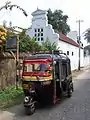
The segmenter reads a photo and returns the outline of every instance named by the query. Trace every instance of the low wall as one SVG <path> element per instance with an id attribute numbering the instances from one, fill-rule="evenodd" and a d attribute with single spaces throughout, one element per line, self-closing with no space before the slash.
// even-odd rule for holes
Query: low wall
<path id="1" fill-rule="evenodd" d="M 85 56 L 87 57 L 83 57 L 80 62 L 80 66 L 83 67 L 90 65 L 90 56 Z M 77 57 L 75 60 L 71 59 L 71 70 L 75 70 L 78 69 L 78 59 Z M 76 60 L 76 59 L 77 59 L 77 60 Z"/>
<path id="2" fill-rule="evenodd" d="M 84 56 L 84 66 L 90 65 L 90 56 L 86 56 L 85 58 Z"/>
<path id="3" fill-rule="evenodd" d="M 6 86 L 10 85 L 15 84 L 16 74 L 16 63 L 13 57 L 8 53 L 3 53 L 5 54 L 0 54 L 0 89 L 4 89 Z"/>
<path id="4" fill-rule="evenodd" d="M 14 58 L 12 57 L 10 53 L 3 53 L 5 54 L 0 54 L 0 88 L 3 89 L 7 86 L 10 85 L 15 84 L 16 76 L 16 62 Z M 83 59 L 83 64 L 80 66 L 83 67 L 89 65 L 90 65 L 90 56 L 88 56 Z M 78 69 L 78 64 L 77 62 L 77 66 L 74 60 L 73 62 L 71 59 L 71 66 L 72 70 L 74 70 Z M 22 71 L 21 69 L 20 76 L 21 78 L 22 76 Z M 22 59 L 21 62 L 22 64 Z"/>

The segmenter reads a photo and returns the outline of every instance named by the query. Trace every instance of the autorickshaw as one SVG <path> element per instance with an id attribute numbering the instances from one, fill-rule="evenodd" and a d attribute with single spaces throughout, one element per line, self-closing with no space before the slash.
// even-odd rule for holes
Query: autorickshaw
<path id="1" fill-rule="evenodd" d="M 35 105 L 36 102 L 42 103 L 43 102 L 50 102 L 55 104 L 60 98 L 62 94 L 68 96 L 66 97 L 71 97 L 73 90 L 73 85 L 71 71 L 71 67 L 70 60 L 67 56 L 67 55 L 58 51 L 51 51 L 53 52 L 36 53 L 30 56 L 27 56 L 23 61 L 23 66 L 22 81 L 22 85 L 24 92 L 25 95 L 24 100 L 24 104 L 25 110 L 27 114 L 33 114 L 35 111 L 36 106 Z"/>

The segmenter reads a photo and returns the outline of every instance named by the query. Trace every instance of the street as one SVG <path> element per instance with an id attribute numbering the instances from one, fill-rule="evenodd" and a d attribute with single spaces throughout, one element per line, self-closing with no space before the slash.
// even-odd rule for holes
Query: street
<path id="1" fill-rule="evenodd" d="M 90 120 L 90 70 L 88 69 L 86 70 L 75 78 L 73 79 L 74 83 L 74 90 L 73 94 L 71 98 L 68 98 L 63 100 L 59 103 L 55 105 L 43 108 L 37 109 L 35 113 L 34 114 L 30 116 L 26 116 L 24 113 L 24 110 L 23 105 L 19 105 L 12 108 L 5 110 L 7 111 L 0 112 L 0 120 Z"/>

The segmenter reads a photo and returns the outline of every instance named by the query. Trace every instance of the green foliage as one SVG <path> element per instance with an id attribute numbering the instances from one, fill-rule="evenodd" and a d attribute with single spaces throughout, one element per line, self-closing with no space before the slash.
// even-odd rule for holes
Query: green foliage
<path id="1" fill-rule="evenodd" d="M 57 47 L 55 42 L 53 43 L 52 43 L 47 39 L 44 43 L 43 41 L 42 45 L 38 44 L 37 40 L 36 42 L 34 38 L 31 39 L 28 35 L 24 34 L 26 33 L 26 31 L 22 31 L 22 33 L 20 35 L 20 51 L 23 52 L 29 52 L 27 51 L 32 52 L 46 51 L 50 51 L 60 49 L 58 48 Z"/>
<path id="2" fill-rule="evenodd" d="M 11 36 L 14 36 L 15 34 L 13 30 L 8 30 L 7 33 L 6 38 L 7 40 L 11 38 Z"/>
<path id="3" fill-rule="evenodd" d="M 47 39 L 44 43 L 43 41 L 42 45 L 38 44 L 38 43 L 34 38 L 30 38 L 30 36 L 26 34 L 26 30 L 24 30 L 20 33 L 19 38 L 20 52 L 32 52 L 30 53 L 34 52 L 45 51 L 57 50 L 58 49 L 55 42 L 53 43 L 52 43 Z M 14 35 L 13 32 L 9 31 L 8 34 L 7 38 L 10 38 L 11 35 Z"/>
<path id="4" fill-rule="evenodd" d="M 58 31 L 59 32 L 63 32 L 61 33 L 66 34 L 70 31 L 70 27 L 67 23 L 68 16 L 67 15 L 63 15 L 63 11 L 59 10 L 55 10 L 53 13 L 50 8 L 48 11 L 47 17 L 48 15 L 48 23 L 52 25 L 54 29 Z"/>
<path id="5" fill-rule="evenodd" d="M 84 38 L 86 41 L 87 39 L 87 43 L 90 43 L 90 29 L 88 29 L 85 31 Z"/>
<path id="6" fill-rule="evenodd" d="M 47 51 L 58 50 L 59 48 L 58 49 L 55 42 L 51 43 L 48 39 L 46 41 L 42 43 L 42 47 L 44 51 Z"/>
<path id="7" fill-rule="evenodd" d="M 22 33 L 20 35 L 20 51 L 23 52 L 28 52 L 26 51 L 33 52 L 40 51 L 42 48 L 42 46 L 37 43 L 34 38 L 31 39 L 28 35 L 24 34 L 26 33 L 26 31 L 22 31 Z"/>
<path id="8" fill-rule="evenodd" d="M 13 37 L 15 34 L 13 30 L 8 30 L 6 36 L 6 40 L 10 39 L 12 35 Z M 2 45 L 2 51 L 5 51 L 6 47 L 6 43 L 5 41 Z"/>
<path id="9" fill-rule="evenodd" d="M 88 55 L 90 55 L 90 45 L 88 45 L 84 47 L 84 54 L 86 57 L 86 51 L 88 51 Z"/>
<path id="10" fill-rule="evenodd" d="M 7 87 L 4 91 L 2 89 L 0 92 L 0 108 L 6 107 L 19 103 L 21 103 L 21 100 L 23 96 L 23 91 L 21 87 L 18 88 L 18 90 L 16 90 L 15 86 L 11 86 Z"/>

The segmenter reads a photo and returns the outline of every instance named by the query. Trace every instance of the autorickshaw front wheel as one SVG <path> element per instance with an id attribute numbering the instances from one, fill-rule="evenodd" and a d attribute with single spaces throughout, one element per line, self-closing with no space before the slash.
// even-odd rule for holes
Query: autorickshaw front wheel
<path id="1" fill-rule="evenodd" d="M 28 115 L 32 115 L 35 111 L 35 104 L 30 105 L 32 106 L 25 107 L 25 113 Z"/>
<path id="2" fill-rule="evenodd" d="M 71 85 L 69 85 L 68 88 L 67 92 L 67 96 L 69 99 L 72 95 L 73 90 L 72 89 Z"/>

